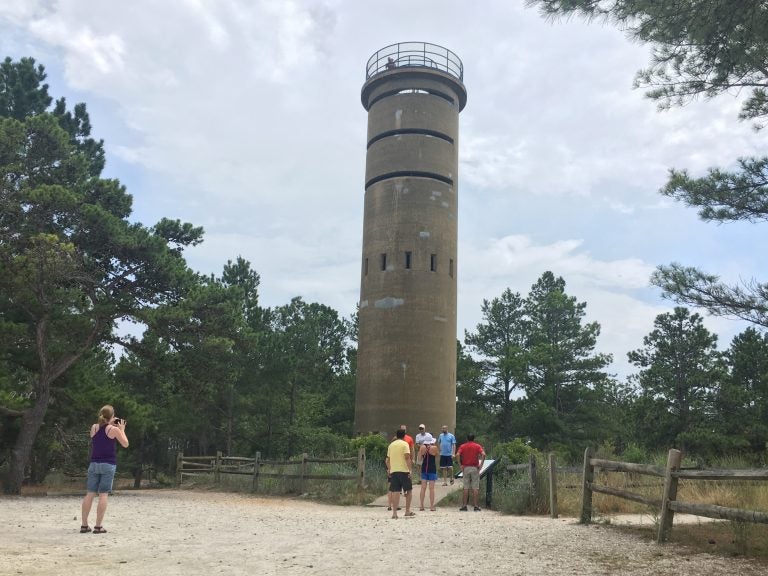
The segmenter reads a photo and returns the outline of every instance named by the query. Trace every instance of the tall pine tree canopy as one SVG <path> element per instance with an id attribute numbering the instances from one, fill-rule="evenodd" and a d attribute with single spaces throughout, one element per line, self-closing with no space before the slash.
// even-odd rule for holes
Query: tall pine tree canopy
<path id="1" fill-rule="evenodd" d="M 763 129 L 768 117 L 768 4 L 758 0 L 527 0 L 528 5 L 537 7 L 549 18 L 577 15 L 614 24 L 624 30 L 632 40 L 651 45 L 652 55 L 650 66 L 637 73 L 635 85 L 645 89 L 648 97 L 658 102 L 660 108 L 685 105 L 699 98 L 713 98 L 725 93 L 744 95 L 739 119 L 752 121 L 756 129 Z M 729 169 L 712 168 L 704 176 L 693 176 L 685 169 L 671 169 L 669 180 L 660 192 L 697 209 L 702 220 L 719 222 L 738 221 L 759 222 L 768 218 L 768 157 L 737 159 Z M 753 279 L 732 287 L 722 283 L 717 275 L 673 262 L 670 266 L 660 266 L 652 276 L 651 282 L 664 290 L 666 296 L 678 302 L 704 307 L 714 314 L 738 317 L 768 328 L 768 284 Z"/>
<path id="2" fill-rule="evenodd" d="M 600 442 L 610 435 L 610 410 L 606 404 L 613 384 L 605 370 L 611 360 L 610 356 L 595 352 L 600 326 L 596 322 L 584 323 L 586 304 L 567 294 L 565 280 L 547 271 L 533 285 L 527 299 L 507 288 L 500 297 L 482 303 L 483 320 L 474 331 L 465 333 L 465 342 L 469 351 L 477 355 L 476 362 L 464 352 L 459 355 L 461 372 L 460 391 L 472 393 L 476 400 L 485 403 L 495 415 L 498 434 L 504 441 L 523 436 L 543 447 L 566 447 L 576 453 L 583 449 L 583 443 L 590 441 Z"/>
<path id="3" fill-rule="evenodd" d="M 14 64 L 7 58 L 0 67 L 0 331 L 4 346 L 1 361 L 15 376 L 9 383 L 11 394 L 0 396 L 0 412 L 21 421 L 4 484 L 5 492 L 18 494 L 34 442 L 55 392 L 54 386 L 73 365 L 104 343 L 114 340 L 113 327 L 119 319 L 140 319 L 145 310 L 179 298 L 193 277 L 180 253 L 183 247 L 201 242 L 202 229 L 165 219 L 151 228 L 130 221 L 132 198 L 118 181 L 99 177 L 103 163 L 103 145 L 90 138 L 90 122 L 84 104 L 78 104 L 71 113 L 61 99 L 50 112 L 44 69 L 29 58 Z"/>

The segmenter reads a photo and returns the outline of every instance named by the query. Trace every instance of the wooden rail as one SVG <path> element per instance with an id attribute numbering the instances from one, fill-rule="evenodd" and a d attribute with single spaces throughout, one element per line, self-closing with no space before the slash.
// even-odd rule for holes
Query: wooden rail
<path id="1" fill-rule="evenodd" d="M 326 480 L 343 481 L 356 480 L 358 490 L 362 491 L 365 485 L 365 448 L 359 448 L 357 457 L 330 459 L 309 458 L 307 454 L 302 454 L 301 459 L 284 461 L 262 460 L 259 451 L 253 458 L 230 456 L 223 456 L 221 452 L 217 452 L 216 456 L 185 456 L 182 451 L 177 454 L 176 472 L 177 476 L 177 484 L 181 486 L 185 477 L 191 477 L 204 475 L 213 477 L 214 482 L 219 484 L 222 474 L 235 475 L 246 475 L 252 477 L 252 491 L 258 491 L 259 478 L 281 478 L 298 479 L 300 483 L 300 491 L 304 491 L 306 480 Z M 357 471 L 353 474 L 315 474 L 311 472 L 311 465 L 322 463 L 357 463 Z M 277 472 L 263 472 L 263 466 L 277 467 L 288 466 L 298 467 L 299 473 Z"/>
<path id="2" fill-rule="evenodd" d="M 592 493 L 597 492 L 638 502 L 660 509 L 659 524 L 657 542 L 662 543 L 667 541 L 672 528 L 675 512 L 684 513 L 712 518 L 757 523 L 768 523 L 768 513 L 760 511 L 684 502 L 677 500 L 678 483 L 680 479 L 701 480 L 736 480 L 751 481 L 768 480 L 768 469 L 758 469 L 736 470 L 732 469 L 714 470 L 681 470 L 682 453 L 677 450 L 669 450 L 666 467 L 612 461 L 594 458 L 592 448 L 586 448 L 584 457 L 581 523 L 591 523 L 592 511 Z M 664 478 L 663 492 L 660 499 L 655 499 L 610 486 L 597 484 L 594 479 L 594 469 L 648 475 Z"/>

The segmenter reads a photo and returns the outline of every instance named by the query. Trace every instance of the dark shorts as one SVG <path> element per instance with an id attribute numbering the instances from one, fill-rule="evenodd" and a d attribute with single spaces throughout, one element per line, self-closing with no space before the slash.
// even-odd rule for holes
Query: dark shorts
<path id="1" fill-rule="evenodd" d="M 407 492 L 412 490 L 412 480 L 407 472 L 393 472 L 390 477 L 390 485 L 389 490 L 396 493 L 402 490 Z"/>
<path id="2" fill-rule="evenodd" d="M 453 463 L 452 456 L 445 456 L 441 455 L 440 458 L 440 468 L 452 468 Z"/>

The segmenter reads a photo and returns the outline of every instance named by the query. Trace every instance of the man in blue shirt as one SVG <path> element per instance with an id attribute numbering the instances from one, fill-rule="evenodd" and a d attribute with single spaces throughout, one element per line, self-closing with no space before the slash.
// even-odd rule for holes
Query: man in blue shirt
<path id="1" fill-rule="evenodd" d="M 456 439 L 454 435 L 449 432 L 447 425 L 443 425 L 441 433 L 438 437 L 438 442 L 440 453 L 440 466 L 443 476 L 443 486 L 448 486 L 447 482 L 450 470 L 450 484 L 454 484 L 453 471 L 453 458 L 455 455 Z"/>

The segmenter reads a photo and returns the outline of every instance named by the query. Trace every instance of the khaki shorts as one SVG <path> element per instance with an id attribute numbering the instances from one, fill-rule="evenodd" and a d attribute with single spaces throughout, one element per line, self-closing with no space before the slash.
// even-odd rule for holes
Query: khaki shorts
<path id="1" fill-rule="evenodd" d="M 480 477 L 479 468 L 474 466 L 463 467 L 462 473 L 463 479 L 463 489 L 480 489 Z"/>

